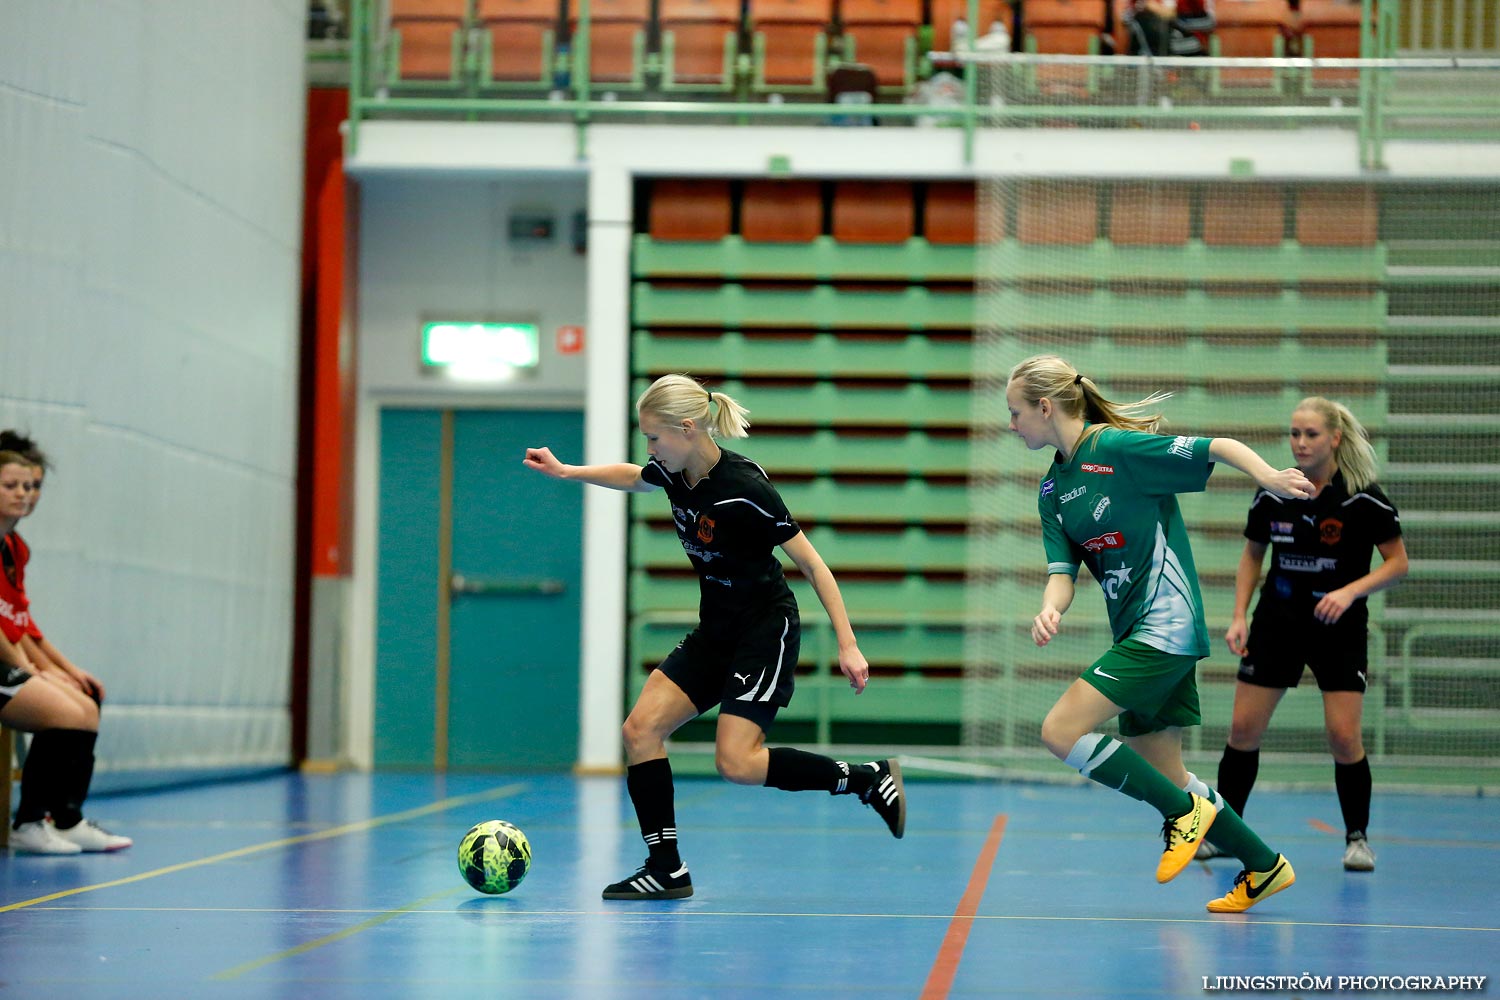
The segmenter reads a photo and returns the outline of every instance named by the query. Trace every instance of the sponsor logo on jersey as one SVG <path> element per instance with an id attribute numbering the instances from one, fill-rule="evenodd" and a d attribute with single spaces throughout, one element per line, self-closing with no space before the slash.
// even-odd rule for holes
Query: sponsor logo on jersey
<path id="1" fill-rule="evenodd" d="M 1040 496 L 1045 497 L 1051 495 L 1055 492 L 1055 480 L 1051 479 L 1047 479 L 1042 482 L 1040 486 Z"/>
<path id="2" fill-rule="evenodd" d="M 1084 549 L 1092 553 L 1097 553 L 1106 549 L 1115 549 L 1124 547 L 1125 543 L 1123 533 L 1115 530 L 1087 540 L 1081 543 Z"/>
<path id="3" fill-rule="evenodd" d="M 1198 438 L 1186 436 L 1176 436 L 1168 449 L 1170 453 L 1184 459 L 1191 459 L 1193 455 L 1193 446 Z"/>
<path id="4" fill-rule="evenodd" d="M 1092 463 L 1085 463 L 1080 465 L 1080 471 L 1090 473 L 1105 475 L 1114 475 L 1114 470 L 1112 466 Z"/>
<path id="5" fill-rule="evenodd" d="M 1130 581 L 1131 568 L 1123 564 L 1115 570 L 1106 570 L 1104 580 L 1100 583 L 1107 599 L 1114 600 L 1120 596 L 1120 588 Z"/>
<path id="6" fill-rule="evenodd" d="M 1335 518 L 1327 518 L 1319 523 L 1318 527 L 1320 540 L 1327 545 L 1335 545 L 1341 542 L 1343 523 Z"/>
<path id="7" fill-rule="evenodd" d="M 1331 557 L 1321 557 L 1292 554 L 1280 554 L 1277 560 L 1278 568 L 1289 572 L 1318 573 L 1335 569 L 1338 564 L 1338 559 Z"/>
<path id="8" fill-rule="evenodd" d="M 697 524 L 697 538 L 702 542 L 706 544 L 712 542 L 714 538 L 714 530 L 716 525 L 716 521 L 704 515 L 700 515 Z"/>
<path id="9" fill-rule="evenodd" d="M 1065 504 L 1087 493 L 1087 486 L 1080 486 L 1072 490 L 1059 496 L 1059 504 Z"/>
<path id="10" fill-rule="evenodd" d="M 1274 543 L 1280 543 L 1289 544 L 1294 543 L 1295 539 L 1292 535 L 1280 535 L 1274 534 L 1270 536 L 1270 540 Z"/>
<path id="11" fill-rule="evenodd" d="M 1096 504 L 1092 513 L 1093 519 L 1097 522 L 1101 520 L 1105 515 L 1111 503 L 1109 496 L 1102 496 Z"/>
<path id="12" fill-rule="evenodd" d="M 1290 534 L 1295 530 L 1295 526 L 1293 522 L 1279 521 L 1272 521 L 1270 524 L 1270 529 L 1273 533 Z"/>

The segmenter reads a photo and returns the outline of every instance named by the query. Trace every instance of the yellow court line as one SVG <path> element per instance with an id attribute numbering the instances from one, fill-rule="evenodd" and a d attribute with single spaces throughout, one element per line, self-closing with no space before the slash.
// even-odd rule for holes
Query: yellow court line
<path id="1" fill-rule="evenodd" d="M 223 971 L 209 978 L 213 981 L 225 981 L 234 979 L 246 973 L 282 960 L 304 954 L 325 945 L 346 939 L 365 930 L 381 925 L 402 915 L 418 909 L 432 901 L 450 896 L 460 891 L 464 887 L 458 887 L 429 895 L 399 908 L 388 911 L 349 927 L 274 954 L 250 961 Z"/>
<path id="2" fill-rule="evenodd" d="M 448 810 L 463 805 L 503 798 L 521 791 L 526 785 L 518 782 L 485 792 L 445 799 L 420 807 L 339 826 L 312 833 L 266 842 L 101 883 L 60 891 L 32 899 L 0 906 L 0 913 L 13 911 L 84 893 L 130 884 L 161 876 L 284 847 L 330 839 Z"/>

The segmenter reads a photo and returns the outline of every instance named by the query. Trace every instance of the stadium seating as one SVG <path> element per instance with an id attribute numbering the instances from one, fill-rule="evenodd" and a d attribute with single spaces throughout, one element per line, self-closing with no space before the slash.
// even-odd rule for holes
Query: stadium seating
<path id="1" fill-rule="evenodd" d="M 868 65 L 874 71 L 879 89 L 904 92 L 916 82 L 917 34 L 923 19 L 921 0 L 842 0 L 840 15 L 844 48 L 844 60 Z"/>
<path id="2" fill-rule="evenodd" d="M 1237 58 L 1263 58 L 1280 57 L 1285 54 L 1285 37 L 1290 29 L 1292 14 L 1287 0 L 1221 0 L 1215 7 L 1217 26 L 1210 40 L 1210 55 Z M 1282 88 L 1282 76 L 1275 68 L 1222 68 L 1213 72 L 1214 90 L 1269 90 L 1279 93 Z"/>
<path id="3" fill-rule="evenodd" d="M 1190 214 L 1189 191 L 1185 185 L 1173 185 L 1142 183 L 1120 183 L 1113 187 L 1110 223 L 1110 241 L 1117 246 L 1182 246 L 1187 244 L 1190 234 Z"/>
<path id="4" fill-rule="evenodd" d="M 1369 186 L 1309 186 L 1299 189 L 1295 227 L 1297 242 L 1304 246 L 1351 247 L 1374 247 L 1378 239 L 1378 207 L 1374 189 Z"/>
<path id="5" fill-rule="evenodd" d="M 590 0 L 590 25 L 588 43 L 589 70 L 587 75 L 591 82 L 610 85 L 611 89 L 638 90 L 645 86 L 648 26 L 651 16 L 651 0 Z M 583 55 L 579 41 L 578 0 L 569 0 L 568 10 L 575 78 L 583 75 Z"/>
<path id="6" fill-rule="evenodd" d="M 913 237 L 915 222 L 915 209 L 912 185 L 907 182 L 893 182 L 839 181 L 834 186 L 832 210 L 833 237 L 840 242 L 861 243 L 903 243 Z"/>
<path id="7" fill-rule="evenodd" d="M 740 6 L 738 0 L 659 0 L 659 20 L 662 42 L 662 85 L 664 90 L 728 90 L 734 87 L 739 48 Z"/>
<path id="8" fill-rule="evenodd" d="M 811 241 L 822 232 L 823 213 L 820 186 L 816 181 L 757 181 L 746 182 L 741 203 L 741 234 L 746 241 L 795 243 Z"/>
<path id="9" fill-rule="evenodd" d="M 467 0 L 390 0 L 390 83 L 434 86 L 457 85 L 461 80 L 467 12 Z"/>
<path id="10" fill-rule="evenodd" d="M 1302 0 L 1297 15 L 1298 32 L 1301 40 L 1301 55 L 1310 58 L 1358 58 L 1361 54 L 1361 26 L 1362 8 L 1358 0 Z M 1309 88 L 1317 90 L 1328 88 L 1349 88 L 1357 85 L 1359 73 L 1356 69 L 1333 68 L 1313 70 L 1308 78 Z"/>
<path id="11" fill-rule="evenodd" d="M 691 180 L 665 179 L 654 182 L 649 210 L 649 231 L 652 239 L 674 241 L 719 241 L 730 234 L 732 208 L 729 181 L 696 179 Z"/>
<path id="12" fill-rule="evenodd" d="M 1106 0 L 1028 0 L 1021 7 L 1025 51 L 1035 53 L 1074 54 L 1099 54 L 1106 20 Z M 1096 90 L 1096 67 L 1040 66 L 1036 68 L 1036 85 L 1042 93 L 1054 96 L 1070 96 Z"/>
<path id="13" fill-rule="evenodd" d="M 486 86 L 498 84 L 508 88 L 519 89 L 523 86 L 551 89 L 553 82 L 553 62 L 557 49 L 559 21 L 559 6 L 556 0 L 475 0 L 475 17 L 480 30 L 481 48 L 480 83 Z"/>
<path id="14" fill-rule="evenodd" d="M 759 92 L 823 92 L 826 78 L 828 32 L 833 18 L 833 0 L 748 0 L 748 29 L 751 33 L 753 54 L 753 89 Z"/>

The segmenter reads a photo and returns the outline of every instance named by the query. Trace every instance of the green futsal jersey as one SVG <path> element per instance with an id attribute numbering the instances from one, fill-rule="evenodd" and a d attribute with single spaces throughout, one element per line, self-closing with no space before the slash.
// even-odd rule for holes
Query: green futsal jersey
<path id="1" fill-rule="evenodd" d="M 1209 456 L 1210 438 L 1160 435 L 1107 426 L 1086 439 L 1066 462 L 1058 454 L 1040 487 L 1038 502 L 1049 575 L 1063 573 L 1076 578 L 1080 563 L 1086 565 L 1103 590 L 1115 643 L 1131 637 L 1165 653 L 1203 657 L 1210 651 L 1200 591 L 1187 534 L 1175 494 L 1204 491 L 1214 465 Z"/>

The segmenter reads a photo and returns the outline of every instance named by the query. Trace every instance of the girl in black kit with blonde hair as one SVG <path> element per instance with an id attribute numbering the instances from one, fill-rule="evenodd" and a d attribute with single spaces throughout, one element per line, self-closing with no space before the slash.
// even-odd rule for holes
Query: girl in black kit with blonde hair
<path id="1" fill-rule="evenodd" d="M 575 466 L 563 464 L 546 448 L 527 448 L 524 465 L 549 476 L 635 493 L 665 488 L 679 539 L 700 581 L 699 623 L 651 674 L 623 726 L 628 788 L 650 855 L 637 873 L 605 888 L 602 898 L 632 900 L 682 898 L 693 894 L 692 881 L 678 851 L 672 773 L 663 741 L 682 726 L 717 704 L 716 766 L 721 776 L 734 783 L 854 795 L 877 811 L 897 839 L 904 834 L 905 796 L 899 764 L 891 759 L 853 765 L 796 749 L 763 746 L 777 711 L 791 700 L 800 641 L 799 611 L 773 549 L 780 547 L 808 580 L 823 606 L 836 636 L 840 669 L 858 694 L 869 681 L 869 667 L 858 647 L 835 578 L 790 514 L 763 470 L 750 459 L 721 447 L 715 439 L 746 437 L 749 412 L 729 395 L 710 391 L 686 375 L 668 375 L 656 380 L 639 398 L 635 407 L 651 460 L 644 467 L 629 463 Z"/>
<path id="2" fill-rule="evenodd" d="M 1230 651 L 1241 657 L 1231 727 L 1218 772 L 1218 792 L 1242 814 L 1258 773 L 1260 742 L 1285 691 L 1297 686 L 1305 668 L 1310 666 L 1322 695 L 1327 739 L 1335 764 L 1335 783 L 1346 827 L 1344 868 L 1353 871 L 1373 871 L 1375 858 L 1367 840 L 1372 781 L 1361 733 L 1364 693 L 1367 686 L 1367 596 L 1395 585 L 1407 574 L 1408 562 L 1397 509 L 1376 483 L 1376 456 L 1360 423 L 1345 405 L 1318 396 L 1302 399 L 1291 415 L 1289 438 L 1296 465 L 1315 486 L 1314 496 L 1303 500 L 1279 498 L 1261 489 L 1252 501 L 1244 534 L 1247 540 L 1236 575 L 1235 611 L 1225 639 Z M 1245 617 L 1269 546 L 1273 557 L 1250 624 Z M 1371 570 L 1373 552 L 1379 551 L 1382 563 Z M 1213 850 L 1200 848 L 1199 858 L 1215 857 Z"/>

